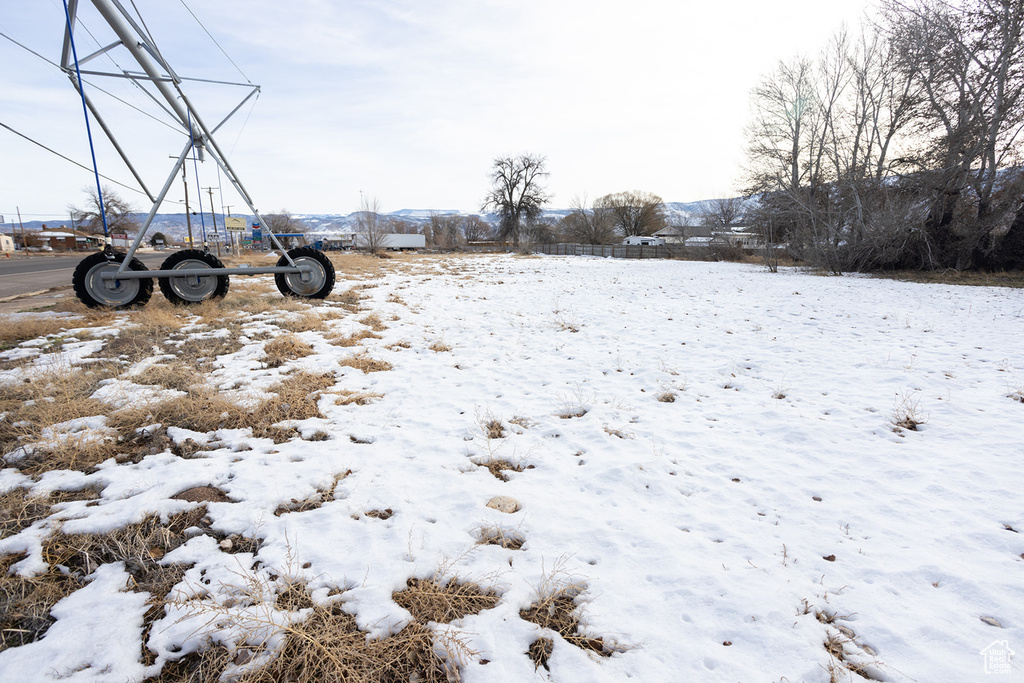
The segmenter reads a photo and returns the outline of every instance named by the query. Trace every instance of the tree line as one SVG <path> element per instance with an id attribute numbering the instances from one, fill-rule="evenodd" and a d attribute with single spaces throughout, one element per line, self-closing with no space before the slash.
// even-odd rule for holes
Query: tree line
<path id="1" fill-rule="evenodd" d="M 747 153 L 744 194 L 756 200 L 746 219 L 771 243 L 786 243 L 794 257 L 835 272 L 903 268 L 925 269 L 1024 268 L 1024 177 L 1021 154 L 1024 125 L 1024 4 L 1019 0 L 882 0 L 875 17 L 854 31 L 840 29 L 817 58 L 796 57 L 778 64 L 752 91 L 752 115 L 746 131 Z"/>

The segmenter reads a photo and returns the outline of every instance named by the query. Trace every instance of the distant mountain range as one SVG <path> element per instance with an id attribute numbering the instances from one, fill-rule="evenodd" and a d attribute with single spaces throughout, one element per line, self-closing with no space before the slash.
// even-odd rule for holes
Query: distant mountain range
<path id="1" fill-rule="evenodd" d="M 308 232 L 353 232 L 360 212 L 353 212 L 346 214 L 314 214 L 292 213 L 293 218 L 306 224 Z M 444 210 L 401 209 L 397 211 L 382 213 L 383 217 L 403 220 L 415 224 L 429 223 L 432 215 L 476 215 L 491 226 L 497 226 L 498 214 L 455 210 Z M 158 213 L 150 228 L 150 234 L 161 232 L 172 240 L 181 240 L 187 233 L 186 214 Z M 669 223 L 673 225 L 687 225 L 709 200 L 690 202 L 668 202 L 664 204 Z M 66 221 L 24 221 L 25 231 L 50 230 L 70 227 Z M 193 232 L 200 230 L 204 222 L 208 233 L 213 233 L 213 221 L 209 213 L 203 222 L 197 214 L 192 216 Z M 572 210 L 552 208 L 544 211 L 543 217 L 552 221 L 557 221 L 569 214 Z M 219 233 L 224 231 L 224 215 L 217 213 L 216 222 Z M 12 233 L 11 223 L 0 226 L 0 232 Z M 251 225 L 253 216 L 244 214 L 234 214 L 245 219 Z"/>

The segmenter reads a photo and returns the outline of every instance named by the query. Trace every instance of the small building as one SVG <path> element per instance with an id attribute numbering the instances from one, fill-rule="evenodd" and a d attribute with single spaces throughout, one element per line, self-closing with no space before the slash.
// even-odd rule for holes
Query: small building
<path id="1" fill-rule="evenodd" d="M 711 241 L 711 246 L 726 246 L 749 249 L 763 248 L 764 244 L 761 235 L 745 226 L 734 226 L 725 230 L 715 232 L 714 236 Z"/>
<path id="2" fill-rule="evenodd" d="M 710 239 L 712 235 L 712 229 L 707 226 L 676 225 L 663 228 L 653 233 L 652 236 L 658 237 L 664 239 L 666 244 L 686 244 L 691 238 L 706 238 Z"/>
<path id="3" fill-rule="evenodd" d="M 75 251 L 86 250 L 100 246 L 103 236 L 92 235 L 79 231 L 66 229 L 62 226 L 60 230 L 47 230 L 44 225 L 43 230 L 25 235 L 30 248 L 34 246 L 45 251 Z"/>
<path id="4" fill-rule="evenodd" d="M 9 255 L 15 251 L 14 239 L 11 235 L 5 234 L 0 234 L 0 252 Z"/>

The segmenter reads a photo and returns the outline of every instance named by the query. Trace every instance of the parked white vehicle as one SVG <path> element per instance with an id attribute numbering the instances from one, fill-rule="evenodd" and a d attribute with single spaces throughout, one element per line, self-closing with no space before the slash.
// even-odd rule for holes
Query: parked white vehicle
<path id="1" fill-rule="evenodd" d="M 665 240 L 659 237 L 640 235 L 626 237 L 623 241 L 624 245 L 661 246 L 666 244 Z"/>

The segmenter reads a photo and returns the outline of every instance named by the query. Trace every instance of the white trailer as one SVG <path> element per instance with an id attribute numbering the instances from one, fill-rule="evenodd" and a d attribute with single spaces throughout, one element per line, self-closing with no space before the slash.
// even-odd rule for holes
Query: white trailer
<path id="1" fill-rule="evenodd" d="M 421 234 L 392 234 L 385 235 L 382 241 L 382 246 L 392 250 L 415 249 L 420 249 L 425 247 L 425 236 Z"/>

